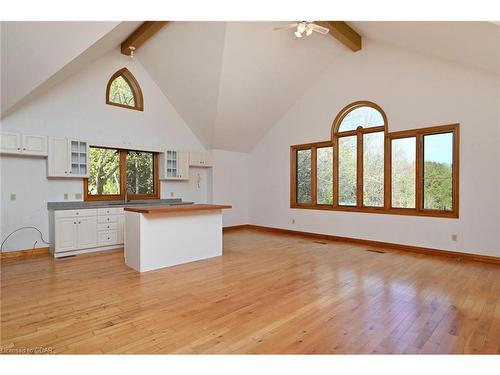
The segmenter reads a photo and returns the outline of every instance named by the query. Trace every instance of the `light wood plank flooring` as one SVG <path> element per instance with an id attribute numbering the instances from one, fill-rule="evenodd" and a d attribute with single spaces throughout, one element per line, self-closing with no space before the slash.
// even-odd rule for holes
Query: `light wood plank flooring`
<path id="1" fill-rule="evenodd" d="M 224 256 L 142 274 L 125 267 L 121 251 L 92 254 L 57 260 L 45 255 L 1 260 L 1 348 L 52 347 L 55 353 L 500 353 L 500 266 L 396 251 L 372 252 L 359 245 L 313 240 L 309 238 L 245 229 L 224 233 Z"/>

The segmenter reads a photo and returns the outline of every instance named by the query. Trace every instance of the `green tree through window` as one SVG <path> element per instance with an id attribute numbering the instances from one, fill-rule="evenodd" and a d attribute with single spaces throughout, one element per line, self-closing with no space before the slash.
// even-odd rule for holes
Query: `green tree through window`
<path id="1" fill-rule="evenodd" d="M 111 84 L 110 90 L 109 97 L 110 102 L 114 103 L 128 106 L 135 107 L 135 100 L 133 91 L 128 82 L 121 76 L 119 76 L 113 80 Z"/>
<path id="2" fill-rule="evenodd" d="M 90 176 L 86 182 L 86 199 L 125 199 L 125 188 L 129 198 L 136 199 L 159 198 L 159 193 L 157 185 L 158 179 L 158 155 L 153 152 L 125 150 L 96 147 L 89 147 Z"/>

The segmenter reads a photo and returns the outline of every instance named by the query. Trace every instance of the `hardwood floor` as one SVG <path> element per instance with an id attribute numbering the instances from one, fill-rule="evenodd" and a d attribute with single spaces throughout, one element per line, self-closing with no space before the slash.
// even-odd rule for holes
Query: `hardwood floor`
<path id="1" fill-rule="evenodd" d="M 125 266 L 121 251 L 93 254 L 55 260 L 46 255 L 1 260 L 1 344 L 3 352 L 15 348 L 49 347 L 58 353 L 500 353 L 500 269 L 498 265 L 453 260 L 447 258 L 392 251 L 382 253 L 367 251 L 367 247 L 243 229 L 224 233 L 224 256 L 141 274 Z"/>

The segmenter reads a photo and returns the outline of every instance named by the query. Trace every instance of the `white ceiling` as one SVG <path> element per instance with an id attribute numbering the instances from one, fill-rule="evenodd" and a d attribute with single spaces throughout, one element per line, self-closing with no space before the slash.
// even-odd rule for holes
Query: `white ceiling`
<path id="1" fill-rule="evenodd" d="M 287 23 L 283 22 L 171 22 L 146 43 L 137 51 L 136 58 L 145 68 L 190 128 L 207 147 L 248 152 L 261 138 L 289 109 L 333 61 L 352 52 L 331 37 L 315 34 L 308 39 L 296 40 L 290 30 L 272 31 L 273 27 Z M 93 59 L 116 47 L 138 26 L 139 22 L 56 22 L 2 22 L 2 116 L 9 107 L 11 112 L 23 105 L 32 97 L 49 88 L 71 74 L 75 73 Z M 500 26 L 491 22 L 348 22 L 363 38 L 378 41 L 500 75 Z"/>
<path id="2" fill-rule="evenodd" d="M 372 39 L 424 54 L 430 55 L 497 74 L 500 74 L 500 62 L 498 57 L 500 41 L 500 25 L 492 22 L 382 22 L 361 22 L 349 22 L 361 35 Z"/>
<path id="3" fill-rule="evenodd" d="M 1 109 L 2 113 L 11 107 L 58 71 L 118 25 L 120 22 L 1 22 L 1 45 L 1 65 L 2 85 L 1 89 L 2 97 Z"/>
<path id="4" fill-rule="evenodd" d="M 173 22 L 168 24 L 138 50 L 136 56 L 187 124 L 205 146 L 211 146 L 213 140 L 213 132 L 217 111 L 217 105 L 224 47 L 225 30 L 226 26 L 225 22 Z"/>

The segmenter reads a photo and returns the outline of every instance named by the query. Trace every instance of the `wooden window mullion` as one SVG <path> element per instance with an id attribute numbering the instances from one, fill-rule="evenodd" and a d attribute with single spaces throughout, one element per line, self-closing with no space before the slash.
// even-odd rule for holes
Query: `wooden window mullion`
<path id="1" fill-rule="evenodd" d="M 122 199 L 124 199 L 126 194 L 127 184 L 127 176 L 126 171 L 127 165 L 126 167 L 127 161 L 127 151 L 125 150 L 120 150 L 120 195 Z"/>
<path id="2" fill-rule="evenodd" d="M 416 204 L 415 206 L 417 211 L 422 212 L 423 208 L 424 170 L 424 162 L 423 157 L 424 159 L 423 146 L 423 136 L 420 132 L 416 136 L 416 195 L 415 193 L 416 200 Z"/>
<path id="3" fill-rule="evenodd" d="M 312 146 L 311 151 L 311 204 L 316 206 L 317 202 L 317 148 Z"/>
<path id="4" fill-rule="evenodd" d="M 384 140 L 384 199 L 384 209 L 388 210 L 391 206 L 392 188 L 392 150 L 391 139 L 385 133 Z"/>
<path id="5" fill-rule="evenodd" d="M 362 131 L 358 131 L 357 134 L 357 207 L 359 208 L 363 207 L 363 135 Z"/>
<path id="6" fill-rule="evenodd" d="M 333 194 L 333 198 L 332 202 L 334 208 L 338 208 L 339 204 L 338 205 L 339 193 L 339 185 L 338 187 L 339 181 L 339 151 L 338 144 L 339 144 L 337 135 L 333 140 L 333 156 L 332 161 L 333 165 L 332 168 L 333 190 L 332 188 Z"/>

